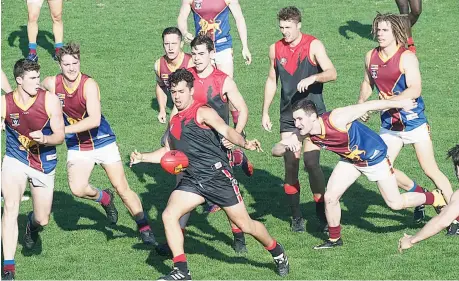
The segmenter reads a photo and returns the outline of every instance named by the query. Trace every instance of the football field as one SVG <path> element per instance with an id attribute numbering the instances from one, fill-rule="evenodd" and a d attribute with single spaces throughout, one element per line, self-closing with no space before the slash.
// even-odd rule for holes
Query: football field
<path id="1" fill-rule="evenodd" d="M 343 247 L 315 252 L 312 248 L 327 237 L 319 231 L 307 174 L 300 164 L 301 205 L 307 231 L 300 234 L 290 232 L 290 209 L 282 186 L 284 173 L 283 159 L 271 157 L 270 149 L 279 139 L 279 109 L 280 91 L 276 93 L 270 112 L 273 128 L 271 134 L 261 128 L 261 116 L 264 88 L 269 66 L 268 50 L 270 45 L 281 38 L 276 15 L 280 8 L 291 5 L 299 7 L 303 14 L 302 31 L 317 37 L 323 42 L 338 74 L 338 80 L 324 85 L 324 99 L 329 110 L 357 102 L 363 76 L 364 54 L 377 45 L 370 34 L 372 21 L 377 11 L 399 13 L 394 0 L 278 0 L 274 1 L 240 0 L 248 30 L 248 40 L 253 62 L 248 66 L 244 65 L 236 25 L 231 17 L 234 48 L 234 78 L 249 108 L 249 119 L 246 129 L 249 139 L 256 138 L 261 141 L 264 153 L 246 152 L 256 168 L 253 177 L 247 178 L 239 168 L 235 171 L 250 215 L 265 224 L 269 232 L 285 247 L 290 263 L 290 273 L 286 279 L 458 279 L 455 270 L 459 248 L 459 237 L 445 237 L 445 231 L 401 254 L 397 250 L 397 241 L 404 233 L 413 234 L 421 227 L 413 223 L 413 210 L 393 211 L 386 206 L 375 184 L 362 177 L 345 193 L 341 201 Z M 166 125 L 157 122 L 158 106 L 155 96 L 154 61 L 163 54 L 161 34 L 165 27 L 175 26 L 180 5 L 180 0 L 128 0 L 65 0 L 64 5 L 64 42 L 75 41 L 81 43 L 81 70 L 98 81 L 101 93 L 102 111 L 115 133 L 130 187 L 138 194 L 149 217 L 157 240 L 161 243 L 166 240 L 161 216 L 176 179 L 163 171 L 160 165 L 142 164 L 129 168 L 129 154 L 136 149 L 143 152 L 158 149 Z M 158 256 L 152 247 L 141 245 L 135 223 L 118 196 L 115 202 L 119 212 L 119 220 L 116 226 L 109 225 L 102 207 L 97 203 L 73 197 L 68 187 L 65 164 L 66 148 L 63 144 L 58 149 L 59 162 L 57 167 L 53 209 L 50 221 L 34 250 L 26 251 L 21 245 L 28 213 L 32 208 L 32 200 L 22 202 L 19 219 L 19 243 L 16 255 L 16 279 L 107 279 L 122 280 L 155 279 L 171 271 L 172 260 Z M 445 157 L 447 150 L 459 142 L 457 85 L 459 64 L 459 18 L 458 0 L 423 0 L 423 12 L 413 30 L 422 77 L 422 91 L 438 164 L 456 190 L 458 186 L 451 161 Z M 248 254 L 238 256 L 231 247 L 232 234 L 224 212 L 206 215 L 200 206 L 192 215 L 185 237 L 185 248 L 189 268 L 194 279 L 281 279 L 275 272 L 275 266 L 269 253 L 253 238 L 246 236 Z M 1 65 L 13 86 L 13 64 L 28 54 L 26 1 L 2 0 L 1 13 Z M 59 73 L 59 65 L 52 60 L 54 40 L 48 6 L 45 0 L 39 21 L 38 52 L 42 78 Z M 419 166 L 413 147 L 407 146 L 401 152 L 395 165 L 422 186 L 431 190 L 435 187 Z M 327 179 L 340 158 L 331 152 L 322 151 L 320 163 Z M 106 188 L 111 186 L 102 168 L 96 165 L 90 181 L 95 187 Z M 379 116 L 375 113 L 368 124 L 374 130 L 379 130 Z M 432 208 L 426 208 L 428 219 L 436 214 Z M 2 157 L 4 153 L 4 133 L 2 133 Z M 191 15 L 187 26 L 193 31 Z"/>

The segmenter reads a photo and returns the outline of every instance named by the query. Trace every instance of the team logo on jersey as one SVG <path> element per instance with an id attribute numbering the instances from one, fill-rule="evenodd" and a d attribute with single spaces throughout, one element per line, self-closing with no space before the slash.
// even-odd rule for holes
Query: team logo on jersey
<path id="1" fill-rule="evenodd" d="M 28 137 L 23 135 L 19 135 L 18 138 L 19 142 L 21 143 L 20 150 L 26 150 L 34 154 L 38 154 L 38 143 L 34 140 L 33 140 Z"/>
<path id="2" fill-rule="evenodd" d="M 366 154 L 366 151 L 364 150 L 359 150 L 359 149 L 358 145 L 354 145 L 351 149 L 350 153 L 346 155 L 343 155 L 347 158 L 352 160 L 353 161 L 362 161 L 361 156 Z"/>
<path id="3" fill-rule="evenodd" d="M 284 57 L 279 60 L 279 61 L 282 66 L 286 66 L 284 65 L 287 63 L 287 59 Z"/>
<path id="4" fill-rule="evenodd" d="M 194 7 L 196 10 L 200 10 L 202 8 L 202 4 L 203 0 L 195 0 L 194 3 Z"/>
<path id="5" fill-rule="evenodd" d="M 201 29 L 199 33 L 201 35 L 206 35 L 208 32 L 215 33 L 215 31 L 217 31 L 216 35 L 217 34 L 222 32 L 221 27 L 220 29 L 221 20 L 217 20 L 214 22 L 213 23 L 211 19 L 210 22 L 206 20 L 201 18 L 201 19 L 199 22 Z"/>
<path id="6" fill-rule="evenodd" d="M 12 125 L 12 126 L 16 127 L 20 125 L 19 118 L 19 113 L 11 113 L 10 116 L 11 121 Z"/>
<path id="7" fill-rule="evenodd" d="M 61 93 L 57 93 L 57 96 L 59 99 L 62 107 L 65 107 L 65 94 Z"/>
<path id="8" fill-rule="evenodd" d="M 375 79 L 377 78 L 377 74 L 379 66 L 377 65 L 371 65 L 370 68 L 371 76 L 374 80 Z"/>

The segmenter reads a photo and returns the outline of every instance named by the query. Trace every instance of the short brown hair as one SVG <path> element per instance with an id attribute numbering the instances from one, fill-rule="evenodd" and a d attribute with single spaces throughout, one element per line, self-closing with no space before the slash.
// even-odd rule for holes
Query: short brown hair
<path id="1" fill-rule="evenodd" d="M 74 42 L 70 42 L 64 46 L 58 51 L 56 56 L 57 56 L 58 61 L 61 62 L 64 55 L 70 55 L 74 57 L 76 59 L 80 60 L 80 46 L 79 44 Z"/>
<path id="2" fill-rule="evenodd" d="M 41 66 L 37 63 L 39 62 L 32 61 L 24 58 L 19 60 L 15 63 L 13 71 L 14 76 L 15 80 L 18 77 L 24 77 L 25 72 L 35 71 L 39 72 Z"/>
<path id="3" fill-rule="evenodd" d="M 299 9 L 297 7 L 293 6 L 290 6 L 283 8 L 279 11 L 278 16 L 278 20 L 281 21 L 292 21 L 301 22 L 301 13 Z"/>

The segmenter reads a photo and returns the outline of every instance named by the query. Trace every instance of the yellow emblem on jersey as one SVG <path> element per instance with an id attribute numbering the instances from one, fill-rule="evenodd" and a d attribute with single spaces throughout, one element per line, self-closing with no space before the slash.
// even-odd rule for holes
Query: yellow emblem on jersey
<path id="1" fill-rule="evenodd" d="M 357 145 L 354 145 L 352 148 L 350 153 L 344 156 L 347 158 L 352 160 L 353 161 L 359 161 L 363 160 L 361 158 L 362 153 L 364 156 L 366 153 L 366 151 L 364 150 L 359 150 Z"/>
<path id="2" fill-rule="evenodd" d="M 21 144 L 20 150 L 26 150 L 31 152 L 34 153 L 34 152 L 38 146 L 38 143 L 35 141 L 26 136 L 22 135 L 20 135 L 19 134 L 18 139 Z"/>
<path id="3" fill-rule="evenodd" d="M 201 30 L 199 33 L 200 35 L 204 35 L 208 33 L 210 31 L 214 32 L 217 31 L 217 33 L 221 33 L 222 31 L 220 28 L 221 21 L 219 20 L 215 21 L 217 22 L 210 23 L 206 20 L 205 19 L 201 19 L 199 22 L 200 28 L 201 26 Z"/>

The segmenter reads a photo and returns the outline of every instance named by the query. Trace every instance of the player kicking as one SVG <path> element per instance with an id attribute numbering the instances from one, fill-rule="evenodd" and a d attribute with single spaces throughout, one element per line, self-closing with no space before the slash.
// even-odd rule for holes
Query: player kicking
<path id="1" fill-rule="evenodd" d="M 20 202 L 29 181 L 33 200 L 33 211 L 28 214 L 23 246 L 27 249 L 32 249 L 39 239 L 39 231 L 48 224 L 52 204 L 55 173 L 55 169 L 57 162 L 56 145 L 63 143 L 64 139 L 64 124 L 61 106 L 57 97 L 46 91 L 40 89 L 40 67 L 37 62 L 21 59 L 14 65 L 14 75 L 17 85 L 16 90 L 1 97 L 1 118 L 6 128 L 6 152 L 3 160 L 1 182 L 4 203 L 2 221 L 2 253 L 4 262 L 2 280 L 13 280 L 15 276 L 15 262 L 14 258 L 18 239 L 18 218 Z"/>
<path id="2" fill-rule="evenodd" d="M 194 75 L 194 100 L 202 104 L 206 104 L 213 108 L 226 123 L 229 124 L 229 103 L 233 104 L 240 114 L 239 119 L 236 125 L 235 130 L 242 135 L 248 119 L 248 108 L 233 79 L 213 66 L 210 59 L 214 55 L 213 42 L 208 36 L 198 36 L 191 41 L 193 63 L 196 65 L 188 70 Z M 253 172 L 253 166 L 244 153 L 239 149 L 232 151 L 234 145 L 225 139 L 221 139 L 228 156 L 231 165 L 240 165 L 247 176 L 252 176 Z M 231 224 L 233 236 L 233 249 L 239 253 L 247 252 L 244 234 L 234 223 L 230 222 Z M 189 218 L 189 213 L 180 220 L 181 228 L 184 229 Z M 160 254 L 169 252 L 167 247 L 162 249 L 158 248 Z M 218 205 L 210 204 L 211 211 L 219 209 Z M 233 153 L 240 156 L 238 160 L 234 161 Z"/>
<path id="3" fill-rule="evenodd" d="M 209 107 L 193 100 L 194 91 L 193 86 L 194 78 L 191 72 L 181 69 L 171 75 L 169 79 L 173 101 L 178 111 L 170 121 L 170 133 L 166 146 L 153 152 L 131 154 L 131 164 L 135 164 L 140 162 L 159 163 L 163 155 L 170 149 L 179 150 L 185 153 L 189 160 L 189 165 L 170 197 L 167 206 L 162 215 L 167 240 L 173 254 L 174 268 L 170 274 L 163 276 L 160 280 L 190 280 L 191 276 L 188 268 L 183 246 L 184 240 L 183 234 L 180 228 L 179 219 L 207 200 L 222 207 L 230 219 L 243 231 L 253 236 L 272 254 L 277 267 L 278 275 L 285 276 L 289 271 L 289 263 L 282 246 L 270 236 L 263 224 L 250 218 L 241 197 L 237 181 L 233 176 L 231 167 L 226 151 L 222 148 L 220 135 L 231 142 L 246 149 L 255 150 L 262 150 L 257 140 L 246 141 L 244 137 L 226 124 L 216 111 Z"/>
<path id="4" fill-rule="evenodd" d="M 149 225 L 138 195 L 130 189 L 125 175 L 115 136 L 109 124 L 101 113 L 100 94 L 98 86 L 94 79 L 80 72 L 80 52 L 79 45 L 71 43 L 62 48 L 58 54 L 58 60 L 62 73 L 55 76 L 47 77 L 43 82 L 43 87 L 52 93 L 58 96 L 62 105 L 64 115 L 66 140 L 68 150 L 67 161 L 68 182 L 73 195 L 100 203 L 104 209 L 110 222 L 116 225 L 118 218 L 118 212 L 114 204 L 114 194 L 110 189 L 100 190 L 89 184 L 89 179 L 95 164 L 100 164 L 105 171 L 112 185 L 133 217 L 137 224 L 141 239 L 146 244 L 156 244 L 155 238 Z"/>
<path id="5" fill-rule="evenodd" d="M 412 236 L 406 234 L 399 240 L 399 244 L 398 248 L 401 254 L 403 250 L 410 248 L 415 244 L 432 236 L 438 233 L 449 226 L 449 228 L 453 227 L 458 223 L 457 219 L 459 215 L 459 191 L 455 191 L 452 196 L 449 204 L 445 207 L 444 207 L 439 215 L 431 219 L 419 232 Z M 459 145 L 457 145 L 448 151 L 448 156 L 452 158 L 457 178 L 459 179 Z M 459 230 L 455 229 L 454 232 L 448 228 L 447 235 L 457 235 Z"/>
<path id="6" fill-rule="evenodd" d="M 428 122 L 424 112 L 425 106 L 421 93 L 421 79 L 418 60 L 412 52 L 404 48 L 406 37 L 401 16 L 391 14 L 378 14 L 373 21 L 372 32 L 378 41 L 379 46 L 366 54 L 364 78 L 360 90 L 359 103 L 365 102 L 371 95 L 375 85 L 381 99 L 399 100 L 406 99 L 416 99 L 417 107 L 409 111 L 397 109 L 390 109 L 381 113 L 381 126 L 380 135 L 388 147 L 388 154 L 393 164 L 404 145 L 413 144 L 419 162 L 424 172 L 442 192 L 448 203 L 453 192 L 449 180 L 439 169 L 435 159 L 432 141 L 431 141 Z M 399 170 L 395 170 L 398 184 L 405 190 L 415 192 L 424 192 L 423 188 L 418 185 Z M 414 218 L 417 223 L 424 219 L 424 206 L 420 206 L 415 209 Z M 362 120 L 367 121 L 369 115 L 365 115 Z M 459 224 L 455 227 L 459 228 Z"/>
<path id="7" fill-rule="evenodd" d="M 292 106 L 293 116 L 298 132 L 290 137 L 275 145 L 272 152 L 274 156 L 281 156 L 288 151 L 296 151 L 300 149 L 300 141 L 305 140 L 330 151 L 334 152 L 342 157 L 334 169 L 329 179 L 325 196 L 326 215 L 329 228 L 329 239 L 313 249 L 322 249 L 331 248 L 344 245 L 341 236 L 341 209 L 339 201 L 346 190 L 363 174 L 371 181 L 376 182 L 386 204 L 393 210 L 399 210 L 424 204 L 440 207 L 446 204 L 440 190 L 436 190 L 432 192 L 418 193 L 408 193 L 400 194 L 395 176 L 387 152 L 387 146 L 378 134 L 356 120 L 369 111 L 378 111 L 393 108 L 402 108 L 407 111 L 416 108 L 417 104 L 413 100 L 389 101 L 385 100 L 368 102 L 336 109 L 323 114 L 319 117 L 317 109 L 313 102 L 304 99 L 297 102 Z"/>
<path id="8" fill-rule="evenodd" d="M 169 27 L 164 30 L 162 34 L 163 46 L 165 54 L 155 62 L 154 67 L 156 78 L 156 96 L 159 108 L 159 113 L 157 117 L 160 123 L 167 123 L 167 118 L 166 109 L 168 97 L 170 94 L 170 88 L 168 84 L 168 79 L 169 75 L 178 69 L 183 68 L 188 68 L 193 65 L 190 54 L 185 53 L 183 50 L 183 41 L 182 34 L 178 28 L 174 27 Z"/>
<path id="9" fill-rule="evenodd" d="M 325 112 L 325 106 L 323 98 L 323 83 L 335 80 L 337 76 L 336 71 L 326 52 L 324 45 L 315 37 L 301 33 L 301 14 L 298 8 L 292 6 L 281 9 L 278 14 L 279 24 L 283 39 L 270 46 L 269 55 L 271 63 L 269 72 L 265 87 L 262 117 L 262 125 L 265 130 L 271 132 L 272 125 L 269 115 L 269 108 L 276 93 L 278 77 L 281 82 L 280 127 L 281 139 L 288 139 L 296 130 L 293 120 L 291 106 L 296 100 L 303 99 L 311 100 L 317 105 L 319 115 Z M 300 186 L 298 178 L 300 151 L 294 152 L 289 151 L 284 154 L 284 167 L 285 171 L 284 184 L 284 190 L 288 198 L 292 213 L 291 229 L 295 232 L 305 232 L 305 225 L 300 208 Z M 326 230 L 325 212 L 323 198 L 325 191 L 325 179 L 319 163 L 320 149 L 309 142 L 304 145 L 303 159 L 305 167 L 308 173 L 310 186 L 316 205 L 316 214 L 321 224 L 321 230 Z"/>

